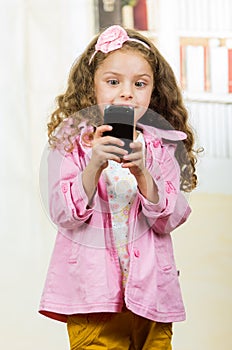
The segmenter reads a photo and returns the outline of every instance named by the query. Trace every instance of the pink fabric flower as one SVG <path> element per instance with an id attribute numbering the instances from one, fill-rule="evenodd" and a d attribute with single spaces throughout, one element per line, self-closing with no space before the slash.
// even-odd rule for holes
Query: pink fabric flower
<path id="1" fill-rule="evenodd" d="M 89 61 L 90 65 L 95 55 L 98 51 L 100 51 L 104 53 L 108 53 L 110 52 L 121 48 L 124 42 L 129 41 L 134 41 L 139 43 L 146 47 L 147 49 L 151 48 L 144 42 L 138 39 L 129 37 L 125 29 L 118 25 L 112 25 L 103 32 L 99 37 L 95 46 L 95 50 L 91 57 Z"/>
<path id="2" fill-rule="evenodd" d="M 80 144 L 84 147 L 90 147 L 92 146 L 93 136 L 93 126 L 89 125 L 86 125 L 85 122 L 83 122 L 79 124 L 80 132 L 80 136 L 81 136 L 80 140 Z"/>
<path id="3" fill-rule="evenodd" d="M 118 25 L 113 25 L 105 30 L 99 37 L 97 42 L 95 48 L 96 51 L 100 51 L 104 53 L 107 53 L 120 48 L 122 47 L 123 43 L 130 39 L 129 38 L 129 37 L 124 29 Z"/>

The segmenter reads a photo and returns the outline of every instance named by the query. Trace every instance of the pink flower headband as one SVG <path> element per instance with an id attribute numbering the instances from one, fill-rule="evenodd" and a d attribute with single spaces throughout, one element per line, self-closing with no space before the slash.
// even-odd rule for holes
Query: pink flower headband
<path id="1" fill-rule="evenodd" d="M 132 41 L 140 43 L 148 49 L 150 49 L 150 47 L 144 42 L 138 39 L 129 37 L 125 29 L 118 25 L 113 25 L 106 29 L 99 37 L 95 46 L 95 50 L 89 61 L 90 65 L 92 61 L 97 52 L 100 51 L 104 53 L 108 53 L 112 51 L 116 50 L 122 47 L 123 43 L 127 41 Z"/>

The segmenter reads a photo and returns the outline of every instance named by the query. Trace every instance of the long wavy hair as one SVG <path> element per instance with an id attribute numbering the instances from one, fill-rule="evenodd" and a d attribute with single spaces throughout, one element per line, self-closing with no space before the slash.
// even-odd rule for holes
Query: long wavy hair
<path id="1" fill-rule="evenodd" d="M 136 31 L 131 29 L 126 29 L 127 33 L 130 38 L 135 38 L 147 44 L 150 49 L 146 48 L 145 45 L 135 41 L 126 41 L 120 50 L 137 50 L 149 62 L 154 74 L 154 86 L 150 101 L 149 110 L 154 111 L 154 115 L 159 115 L 162 120 L 169 124 L 170 128 L 182 131 L 187 134 L 187 138 L 181 142 L 177 142 L 177 146 L 175 155 L 180 166 L 181 171 L 180 188 L 184 191 L 189 192 L 196 187 L 197 183 L 196 169 L 197 153 L 194 149 L 194 134 L 192 129 L 188 122 L 188 113 L 183 101 L 181 91 L 178 85 L 171 67 L 152 42 L 147 38 Z M 51 115 L 48 124 L 48 136 L 49 142 L 52 147 L 56 147 L 58 143 L 64 142 L 68 139 L 68 151 L 72 151 L 74 146 L 72 136 L 80 132 L 79 125 L 86 118 L 88 124 L 96 127 L 102 124 L 103 118 L 96 108 L 92 109 L 89 107 L 96 106 L 96 99 L 94 89 L 94 76 L 96 71 L 106 57 L 112 53 L 105 54 L 101 52 L 97 52 L 90 64 L 90 60 L 95 50 L 95 45 L 100 34 L 100 32 L 90 43 L 84 52 L 74 63 L 70 71 L 67 87 L 66 91 L 57 97 L 57 108 Z M 153 118 L 151 112 L 148 117 L 142 117 L 139 122 L 157 127 L 157 118 Z M 69 131 L 67 134 L 67 128 L 61 128 L 68 119 L 69 122 Z"/>

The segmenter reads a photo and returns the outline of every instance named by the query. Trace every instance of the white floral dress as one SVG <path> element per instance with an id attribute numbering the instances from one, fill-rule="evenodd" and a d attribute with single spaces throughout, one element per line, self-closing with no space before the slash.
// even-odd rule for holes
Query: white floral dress
<path id="1" fill-rule="evenodd" d="M 129 170 L 121 167 L 121 164 L 110 160 L 108 166 L 104 171 L 104 175 L 106 183 L 109 202 L 111 212 L 113 232 L 116 245 L 118 253 L 120 265 L 122 273 L 122 283 L 124 289 L 125 287 L 129 270 L 129 256 L 127 244 L 128 242 L 128 222 L 129 212 L 137 192 L 137 183 L 134 176 L 130 172 Z M 141 132 L 136 140 L 137 141 L 142 142 L 144 147 L 144 140 Z"/>

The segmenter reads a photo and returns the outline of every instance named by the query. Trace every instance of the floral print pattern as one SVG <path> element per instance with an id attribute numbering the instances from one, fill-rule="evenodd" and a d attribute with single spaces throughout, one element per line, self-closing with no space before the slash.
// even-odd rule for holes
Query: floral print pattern
<path id="1" fill-rule="evenodd" d="M 127 245 L 128 241 L 128 221 L 130 209 L 132 205 L 137 192 L 137 183 L 134 176 L 130 172 L 129 170 L 121 167 L 121 164 L 111 160 L 108 163 L 108 167 L 104 171 L 104 175 L 107 187 L 108 198 L 111 212 L 112 224 L 113 231 L 115 242 L 117 248 L 122 275 L 122 280 L 123 288 L 125 288 L 126 283 L 129 271 L 129 259 L 130 259 Z M 144 144 L 144 140 L 142 134 L 136 139 Z"/>
<path id="2" fill-rule="evenodd" d="M 113 161 L 109 161 L 109 165 L 104 171 L 105 180 L 107 185 L 107 190 L 110 208 L 111 212 L 113 232 L 118 253 L 120 265 L 122 273 L 122 279 L 123 287 L 125 287 L 126 282 L 128 275 L 129 269 L 129 257 L 127 245 L 128 241 L 128 222 L 129 212 L 132 204 L 136 195 L 137 189 L 137 183 L 133 175 L 131 175 L 129 169 L 123 169 L 119 163 Z"/>

